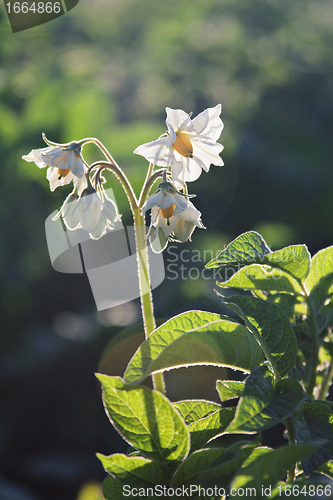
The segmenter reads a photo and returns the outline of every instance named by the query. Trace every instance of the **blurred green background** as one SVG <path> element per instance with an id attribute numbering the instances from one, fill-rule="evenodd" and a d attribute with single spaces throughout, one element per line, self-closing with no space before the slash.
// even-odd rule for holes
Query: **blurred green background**
<path id="1" fill-rule="evenodd" d="M 220 313 L 223 308 L 213 291 L 215 283 L 201 272 L 206 261 L 241 232 L 257 229 L 273 249 L 293 243 L 306 243 L 312 254 L 333 242 L 333 173 L 333 3 L 328 0 L 83 0 L 69 13 L 43 26 L 12 34 L 3 4 L 0 8 L 0 83 L 1 219 L 0 454 L 0 500 L 99 500 L 99 484 L 105 475 L 94 453 L 126 451 L 126 447 L 107 421 L 94 375 L 110 339 L 126 327 L 139 321 L 140 309 L 137 301 L 117 309 L 97 313 L 87 276 L 59 274 L 51 268 L 43 225 L 49 213 L 59 208 L 70 189 L 67 185 L 50 194 L 44 171 L 20 158 L 32 149 L 44 147 L 41 131 L 52 141 L 65 142 L 95 135 L 104 143 L 132 181 L 137 193 L 146 173 L 146 161 L 131 152 L 141 143 L 155 139 L 165 130 L 165 106 L 196 113 L 222 102 L 225 129 L 222 135 L 224 167 L 215 167 L 188 186 L 207 229 L 194 231 L 192 244 L 175 245 L 165 253 L 166 279 L 154 293 L 156 316 L 164 319 L 193 307 Z M 125 224 L 131 224 L 125 197 L 111 176 L 107 186 L 113 188 Z M 83 151 L 90 162 L 102 157 L 91 145 Z M 176 384 L 184 390 L 178 397 L 192 397 L 191 389 L 185 380 Z M 121 374 L 113 356 L 108 360 L 110 373 Z M 176 278 L 174 261 L 185 270 Z M 125 359 L 133 344 L 122 351 Z"/>

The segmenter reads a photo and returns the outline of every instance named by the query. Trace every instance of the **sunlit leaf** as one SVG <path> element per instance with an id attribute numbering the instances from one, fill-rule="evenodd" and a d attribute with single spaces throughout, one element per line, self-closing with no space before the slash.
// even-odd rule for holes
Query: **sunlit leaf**
<path id="1" fill-rule="evenodd" d="M 322 278 L 326 277 L 333 272 L 333 246 L 329 247 L 321 250 L 312 257 L 311 265 L 309 273 L 306 279 L 305 284 L 310 292 L 319 282 Z"/>
<path id="2" fill-rule="evenodd" d="M 245 382 L 228 380 L 217 380 L 216 387 L 220 396 L 222 402 L 231 399 L 236 398 L 241 396 L 245 387 Z"/>
<path id="3" fill-rule="evenodd" d="M 297 280 L 281 269 L 271 267 L 266 265 L 253 264 L 246 267 L 242 268 L 237 272 L 226 282 L 218 283 L 219 286 L 223 288 L 228 287 L 251 290 L 256 289 L 256 290 L 284 292 L 302 294 L 302 289 Z"/>
<path id="4" fill-rule="evenodd" d="M 97 456 L 101 462 L 105 470 L 123 484 L 127 484 L 133 487 L 145 487 L 157 484 L 165 484 L 166 477 L 168 472 L 166 468 L 164 468 L 158 463 L 142 457 L 130 457 L 119 453 L 108 456 L 97 454 Z"/>
<path id="5" fill-rule="evenodd" d="M 227 429 L 227 432 L 242 433 L 252 433 L 270 428 L 277 424 L 287 417 L 293 414 L 304 399 L 304 393 L 302 388 L 297 381 L 289 379 L 284 379 L 275 383 L 273 374 L 267 365 L 255 367 L 247 379 L 244 390 L 237 407 L 235 417 Z"/>
<path id="6" fill-rule="evenodd" d="M 140 386 L 126 386 L 120 377 L 111 377 L 104 375 L 96 374 L 103 387 L 103 398 L 106 411 L 111 421 L 115 427 L 129 444 L 138 449 L 146 456 L 160 461 L 181 460 L 187 455 L 190 445 L 190 439 L 188 430 L 182 418 L 166 397 L 159 392 Z"/>
<path id="7" fill-rule="evenodd" d="M 262 362 L 263 358 L 262 353 L 256 341 L 246 328 L 233 320 L 226 319 L 217 314 L 199 311 L 189 311 L 171 319 L 156 329 L 139 348 L 130 362 L 124 375 L 126 384 L 138 383 L 152 373 L 183 366 L 208 364 L 226 366 L 249 372 L 253 367 Z"/>
<path id="8" fill-rule="evenodd" d="M 310 265 L 310 255 L 305 245 L 292 245 L 277 251 L 272 252 L 262 237 L 256 231 L 251 231 L 241 235 L 228 245 L 228 247 L 224 250 L 214 259 L 205 266 L 210 268 L 229 265 L 237 265 L 264 264 L 284 270 L 298 280 L 303 281 L 306 277 L 309 271 Z"/>
<path id="9" fill-rule="evenodd" d="M 183 400 L 185 401 L 180 401 L 173 404 L 181 414 L 186 424 L 189 425 L 221 409 L 221 405 L 217 403 L 212 402 L 203 400 Z"/>
<path id="10" fill-rule="evenodd" d="M 301 460 L 313 451 L 314 447 L 307 445 L 291 445 L 261 454 L 258 458 L 245 467 L 240 469 L 230 485 L 234 492 L 233 498 L 239 499 L 242 496 L 237 494 L 237 490 L 246 489 L 247 493 L 257 499 L 267 499 L 263 488 L 267 488 L 270 486 L 274 486 L 280 481 L 284 479 L 287 471 L 294 466 L 296 462 Z"/>

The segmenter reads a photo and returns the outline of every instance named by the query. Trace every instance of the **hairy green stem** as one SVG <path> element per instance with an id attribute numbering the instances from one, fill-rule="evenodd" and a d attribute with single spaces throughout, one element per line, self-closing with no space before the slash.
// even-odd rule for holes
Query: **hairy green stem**
<path id="1" fill-rule="evenodd" d="M 326 374 L 323 381 L 320 391 L 318 395 L 318 399 L 326 399 L 329 389 L 332 380 L 333 374 L 333 362 L 331 362 L 329 366 Z"/>
<path id="2" fill-rule="evenodd" d="M 133 215 L 134 215 L 134 210 L 137 208 L 138 204 L 136 197 L 131 185 L 126 176 L 122 170 L 118 165 L 108 161 L 98 161 L 90 165 L 90 169 L 97 167 L 103 167 L 111 171 L 117 177 L 121 184 L 126 194 L 130 204 Z"/>
<path id="3" fill-rule="evenodd" d="M 164 173 L 165 169 L 159 169 L 153 173 L 148 170 L 147 176 L 140 195 L 138 204 L 139 204 L 140 208 L 146 200 L 149 192 L 152 186 L 158 178 L 163 176 L 163 171 Z"/>
<path id="4" fill-rule="evenodd" d="M 285 420 L 285 424 L 287 429 L 289 442 L 290 445 L 296 444 L 296 441 L 293 429 L 292 421 L 288 416 Z M 287 478 L 287 483 L 291 483 L 293 482 L 295 478 L 295 474 L 296 464 L 288 471 Z"/>
<path id="5" fill-rule="evenodd" d="M 143 216 L 141 215 L 139 206 L 134 211 L 134 221 L 136 242 L 139 279 L 142 314 L 144 324 L 145 336 L 148 337 L 156 327 L 155 317 L 154 316 L 152 295 L 151 288 L 149 268 L 148 253 L 146 241 L 145 226 L 145 221 Z M 164 393 L 164 382 L 162 373 L 157 373 L 152 375 L 154 387 L 157 390 Z"/>
<path id="6" fill-rule="evenodd" d="M 304 292 L 305 296 L 308 307 L 310 320 L 312 325 L 313 339 L 313 353 L 311 375 L 308 387 L 306 392 L 307 392 L 308 397 L 313 398 L 314 397 L 313 392 L 315 387 L 316 381 L 317 372 L 319 355 L 319 334 L 316 320 L 312 302 L 309 297 L 309 294 L 304 284 L 302 285 Z"/>

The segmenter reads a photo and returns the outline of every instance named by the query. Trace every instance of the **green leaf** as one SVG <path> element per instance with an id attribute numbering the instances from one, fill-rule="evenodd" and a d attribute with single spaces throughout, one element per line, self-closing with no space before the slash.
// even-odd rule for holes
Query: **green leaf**
<path id="1" fill-rule="evenodd" d="M 287 293 L 276 293 L 272 294 L 267 297 L 261 297 L 271 303 L 276 305 L 285 312 L 287 316 L 302 315 L 307 315 L 307 307 L 305 302 L 303 298 L 299 295 L 294 295 Z"/>
<path id="2" fill-rule="evenodd" d="M 310 291 L 319 283 L 321 279 L 328 276 L 328 275 L 333 273 L 333 245 L 327 248 L 320 251 L 316 254 L 312 258 L 310 270 L 305 282 L 307 289 Z"/>
<path id="3" fill-rule="evenodd" d="M 333 273 L 324 277 L 315 285 L 311 291 L 309 296 L 313 306 L 315 313 L 320 312 L 325 303 L 328 298 L 330 298 L 333 292 Z"/>
<path id="4" fill-rule="evenodd" d="M 331 301 L 326 305 L 325 305 L 320 313 L 317 318 L 317 323 L 319 328 L 319 332 L 321 333 L 327 330 L 325 329 L 327 328 L 333 324 L 333 301 Z"/>
<path id="5" fill-rule="evenodd" d="M 127 484 L 133 487 L 145 487 L 157 484 L 165 484 L 167 473 L 166 468 L 161 467 L 159 463 L 153 461 L 142 457 L 130 457 L 119 453 L 108 456 L 97 454 L 97 456 L 101 462 L 105 470 L 123 484 Z"/>
<path id="6" fill-rule="evenodd" d="M 191 434 L 191 451 L 201 448 L 212 439 L 224 434 L 226 429 L 234 417 L 235 412 L 235 408 L 223 408 L 209 415 L 198 421 L 194 422 L 188 426 L 188 428 Z"/>
<path id="7" fill-rule="evenodd" d="M 254 445 L 250 444 L 237 449 L 226 449 L 216 448 L 204 449 L 193 452 L 185 461 L 181 463 L 174 476 L 172 483 L 174 487 L 180 486 L 197 485 L 209 487 L 215 485 L 220 488 L 226 488 L 235 473 L 251 453 Z"/>
<path id="8" fill-rule="evenodd" d="M 223 402 L 227 400 L 239 397 L 242 395 L 245 386 L 245 382 L 240 381 L 224 380 L 217 380 L 216 387 L 220 397 Z"/>
<path id="9" fill-rule="evenodd" d="M 328 462 L 323 464 L 319 467 L 317 468 L 317 472 L 318 471 L 333 479 L 333 463 L 332 461 L 328 461 Z"/>
<path id="10" fill-rule="evenodd" d="M 265 491 L 263 489 L 274 486 L 285 477 L 287 471 L 294 466 L 296 462 L 301 460 L 313 451 L 314 447 L 307 445 L 290 445 L 263 454 L 246 466 L 240 469 L 230 485 L 230 490 L 236 493 L 231 497 L 237 499 L 245 497 L 237 494 L 237 490 L 241 488 L 254 498 L 258 499 L 266 499 Z"/>
<path id="11" fill-rule="evenodd" d="M 277 268 L 273 268 L 269 266 L 256 264 L 252 264 L 244 268 L 242 268 L 237 272 L 227 281 L 223 283 L 216 283 L 223 288 L 230 287 L 247 290 L 258 290 L 284 292 L 302 294 L 302 289 L 297 280 L 282 270 Z"/>
<path id="12" fill-rule="evenodd" d="M 284 312 L 277 306 L 261 299 L 248 296 L 231 296 L 228 300 L 224 300 L 225 304 L 241 316 L 249 330 L 253 333 L 258 343 L 260 344 L 267 359 L 271 364 L 276 375 L 283 377 L 295 366 L 297 353 L 297 343 L 295 334 L 288 318 Z"/>
<path id="13" fill-rule="evenodd" d="M 264 455 L 264 454 L 269 452 L 272 451 L 272 448 L 263 446 L 259 446 L 255 448 L 254 448 L 250 455 L 249 456 L 244 462 L 242 466 L 243 467 L 247 466 L 248 465 L 252 462 L 256 460 L 259 456 Z"/>
<path id="14" fill-rule="evenodd" d="M 310 255 L 305 245 L 292 245 L 277 251 L 272 252 L 260 235 L 254 231 L 250 231 L 241 235 L 228 245 L 228 247 L 224 250 L 214 259 L 209 262 L 206 267 L 211 268 L 230 265 L 237 265 L 264 264 L 284 270 L 298 280 L 303 281 L 309 273 L 310 265 Z"/>
<path id="15" fill-rule="evenodd" d="M 191 434 L 191 452 L 201 447 L 214 438 L 224 433 L 225 428 L 229 425 L 234 416 L 235 408 L 222 408 L 218 404 L 202 400 L 190 400 L 186 401 L 181 401 L 173 404 L 181 414 Z"/>
<path id="16" fill-rule="evenodd" d="M 162 461 L 181 460 L 187 455 L 190 447 L 190 439 L 189 432 L 181 416 L 164 395 L 147 387 L 135 386 L 128 387 L 120 377 L 111 377 L 104 375 L 96 374 L 103 387 L 103 398 L 106 411 L 112 423 L 130 445 L 140 450 L 145 455 L 151 458 Z"/>
<path id="17" fill-rule="evenodd" d="M 206 268 L 212 268 L 230 264 L 252 264 L 258 262 L 263 264 L 263 257 L 272 252 L 260 234 L 254 231 L 250 231 L 242 234 L 234 240 L 215 258 L 206 264 Z"/>
<path id="18" fill-rule="evenodd" d="M 126 384 L 138 383 L 153 373 L 182 366 L 197 365 L 217 365 L 226 366 L 249 372 L 253 367 L 262 362 L 263 358 L 261 350 L 253 337 L 245 327 L 232 320 L 226 319 L 217 314 L 199 311 L 189 311 L 171 319 L 156 329 L 139 348 L 131 360 L 124 374 Z"/>
<path id="19" fill-rule="evenodd" d="M 297 381 L 290 379 L 284 379 L 275 383 L 273 374 L 267 365 L 263 365 L 254 368 L 246 381 L 245 388 L 242 396 L 239 401 L 236 411 L 235 417 L 227 429 L 227 432 L 234 433 L 252 433 L 270 428 L 295 412 L 304 399 L 304 391 Z"/>
<path id="20" fill-rule="evenodd" d="M 172 404 L 177 408 L 184 420 L 187 426 L 189 425 L 221 409 L 221 405 L 217 403 L 212 402 L 203 400 L 183 400 Z"/>
<path id="21" fill-rule="evenodd" d="M 309 475 L 320 466 L 325 463 L 333 457 L 333 412 L 329 407 L 319 402 L 312 401 L 304 403 L 302 408 L 294 420 L 293 424 L 295 437 L 298 443 L 317 443 L 319 448 L 308 457 L 303 460 L 302 464 L 306 475 Z"/>
<path id="22" fill-rule="evenodd" d="M 103 496 L 104 500 L 122 500 L 124 499 L 123 490 L 123 484 L 122 484 L 110 475 L 109 474 L 103 482 L 102 485 Z"/>

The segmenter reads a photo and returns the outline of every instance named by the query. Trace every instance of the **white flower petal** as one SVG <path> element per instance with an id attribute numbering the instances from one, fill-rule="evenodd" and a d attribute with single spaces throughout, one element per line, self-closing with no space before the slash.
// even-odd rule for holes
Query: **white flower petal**
<path id="1" fill-rule="evenodd" d="M 193 157 L 192 161 L 194 160 L 198 164 L 207 172 L 208 172 L 211 164 L 218 166 L 223 166 L 223 162 L 220 156 L 219 157 L 219 153 L 223 148 L 223 146 L 217 143 L 213 146 L 198 141 L 194 144 L 193 151 Z"/>
<path id="2" fill-rule="evenodd" d="M 35 162 L 36 165 L 40 168 L 45 168 L 48 164 L 44 161 L 42 157 L 42 153 L 44 153 L 50 150 L 52 148 L 48 147 L 47 148 L 37 149 L 32 150 L 28 155 L 26 155 L 22 156 L 23 159 L 29 162 Z"/>
<path id="3" fill-rule="evenodd" d="M 106 234 L 107 230 L 107 222 L 105 216 L 104 217 L 103 214 L 100 217 L 98 222 L 94 229 L 89 232 L 89 234 L 91 238 L 96 240 L 99 239 Z"/>
<path id="4" fill-rule="evenodd" d="M 84 176 L 79 178 L 74 176 L 73 181 L 74 188 L 76 188 L 78 192 L 78 193 L 80 197 L 82 193 L 88 186 L 86 176 Z"/>
<path id="5" fill-rule="evenodd" d="M 145 157 L 149 162 L 159 166 L 165 167 L 169 166 L 172 161 L 173 154 L 173 150 L 170 149 L 172 141 L 171 136 L 167 136 L 152 142 L 146 143 L 136 148 L 134 152 L 135 154 L 139 154 Z"/>
<path id="6" fill-rule="evenodd" d="M 46 176 L 49 181 L 50 185 L 50 191 L 54 191 L 57 187 L 66 185 L 70 183 L 74 178 L 74 175 L 70 172 L 68 172 L 66 176 L 60 176 L 58 170 L 58 168 L 49 166 L 47 170 L 47 174 Z"/>
<path id="7" fill-rule="evenodd" d="M 183 162 L 178 162 L 174 163 L 171 167 L 172 179 L 175 183 L 176 187 L 183 188 L 186 182 L 191 182 L 196 180 L 200 177 L 202 170 L 203 165 L 201 161 L 199 164 L 195 158 L 190 159 L 185 157 Z"/>
<path id="8" fill-rule="evenodd" d="M 182 110 L 176 109 L 172 109 L 167 107 L 166 110 L 167 116 L 166 121 L 167 127 L 171 126 L 173 130 L 177 133 L 178 131 L 182 131 L 193 132 L 193 127 L 192 122 L 190 117 L 187 113 Z"/>
<path id="9" fill-rule="evenodd" d="M 187 241 L 192 234 L 195 228 L 195 224 L 189 221 L 181 219 L 179 219 L 174 230 L 174 233 L 178 241 L 183 243 L 183 242 Z"/>
<path id="10" fill-rule="evenodd" d="M 74 175 L 78 177 L 82 177 L 83 176 L 85 172 L 85 168 L 82 160 L 78 152 L 74 151 L 70 151 L 70 153 L 74 153 L 69 157 L 69 165 Z"/>
<path id="11" fill-rule="evenodd" d="M 77 229 L 80 225 L 79 217 L 78 216 L 78 212 L 75 210 L 78 199 L 78 195 L 72 192 L 65 200 L 61 210 L 63 219 L 65 224 L 68 229 L 73 230 Z"/>
<path id="12" fill-rule="evenodd" d="M 149 196 L 144 204 L 141 209 L 143 215 L 150 209 L 162 202 L 163 194 L 161 191 L 158 191 L 152 195 Z"/>
<path id="13" fill-rule="evenodd" d="M 193 128 L 196 134 L 203 135 L 207 138 L 214 142 L 218 140 L 222 132 L 224 126 L 220 116 L 222 108 L 221 104 L 219 104 L 213 108 L 209 108 L 205 110 L 192 120 Z"/>
<path id="14" fill-rule="evenodd" d="M 168 243 L 168 237 L 166 237 L 162 229 L 157 229 L 153 228 L 150 235 L 149 240 L 152 249 L 154 253 L 161 253 L 166 247 Z"/>
<path id="15" fill-rule="evenodd" d="M 120 220 L 121 220 L 121 217 L 118 211 L 116 204 L 105 195 L 105 197 L 103 203 L 103 213 L 105 216 L 107 224 L 108 222 L 111 223 L 107 225 L 115 226 L 113 225 Z"/>
<path id="16" fill-rule="evenodd" d="M 76 208 L 77 209 L 81 227 L 90 233 L 94 229 L 98 223 L 103 209 L 102 203 L 98 196 L 96 192 L 91 194 L 83 195 L 78 202 Z"/>
<path id="17" fill-rule="evenodd" d="M 185 211 L 180 213 L 178 216 L 179 219 L 181 219 L 189 221 L 196 225 L 198 227 L 203 227 L 201 220 L 201 212 L 195 208 L 195 207 L 189 200 L 188 204 L 188 208 Z"/>

